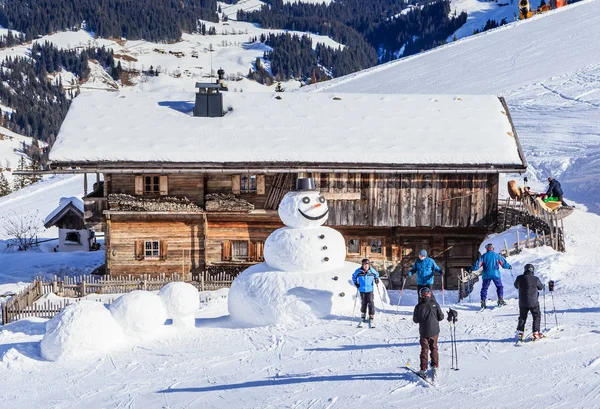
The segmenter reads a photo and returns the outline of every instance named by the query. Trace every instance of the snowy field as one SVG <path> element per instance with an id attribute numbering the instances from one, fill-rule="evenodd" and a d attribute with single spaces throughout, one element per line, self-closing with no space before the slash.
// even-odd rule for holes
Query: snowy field
<path id="1" fill-rule="evenodd" d="M 527 263 L 533 263 L 542 281 L 556 280 L 556 292 L 544 296 L 547 313 L 541 329 L 548 328 L 549 338 L 517 349 L 513 344 L 519 307 L 510 272 L 503 272 L 508 306 L 478 313 L 480 284 L 476 284 L 470 299 L 456 305 L 457 292 L 445 292 L 446 305 L 458 310 L 457 345 L 459 371 L 452 371 L 449 323 L 440 323 L 440 384 L 432 389 L 402 368 L 408 362 L 417 367 L 419 350 L 417 326 L 410 321 L 416 293 L 404 290 L 399 307 L 399 291 L 390 291 L 391 304 L 378 311 L 376 329 L 357 329 L 352 313 L 318 320 L 307 318 L 280 325 L 247 328 L 233 323 L 228 314 L 226 291 L 204 295 L 192 329 L 166 325 L 142 339 L 127 339 L 107 353 L 52 362 L 44 359 L 40 342 L 46 331 L 45 319 L 22 320 L 0 328 L 0 407 L 13 408 L 320 408 L 511 408 L 600 408 L 600 262 L 599 211 L 600 69 L 598 59 L 600 39 L 600 0 L 591 0 L 435 50 L 344 79 L 331 92 L 354 92 L 491 93 L 506 96 L 530 166 L 528 173 L 534 190 L 544 189 L 543 179 L 550 171 L 562 181 L 568 202 L 574 202 L 577 208 L 565 221 L 567 253 L 557 253 L 548 248 L 529 249 L 509 259 L 516 277 Z M 55 208 L 60 197 L 82 195 L 82 177 L 55 177 L 0 200 L 0 213 L 40 208 L 41 219 Z M 0 253 L 0 281 L 6 285 L 29 280 L 35 268 L 13 253 Z M 39 263 L 52 263 L 53 254 L 41 252 Z M 77 255 L 71 253 L 71 265 L 78 265 Z M 496 294 L 491 288 L 489 299 L 493 305 Z M 548 46 L 549 36 L 561 39 Z M 531 317 L 525 328 L 530 331 Z"/>

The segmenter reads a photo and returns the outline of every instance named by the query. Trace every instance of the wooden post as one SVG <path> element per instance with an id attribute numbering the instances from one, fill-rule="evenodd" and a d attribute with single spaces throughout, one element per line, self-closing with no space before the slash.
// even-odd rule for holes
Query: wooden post
<path id="1" fill-rule="evenodd" d="M 517 231 L 517 235 L 516 250 L 518 255 L 520 252 L 520 244 L 519 246 L 520 236 L 518 229 Z"/>
<path id="2" fill-rule="evenodd" d="M 85 297 L 86 293 L 86 285 L 85 280 L 81 276 L 80 289 L 81 297 Z"/>
<path id="3" fill-rule="evenodd" d="M 564 238 L 565 233 L 564 230 L 563 218 L 561 215 L 560 219 L 561 229 L 563 239 L 562 242 L 562 251 L 565 252 L 566 250 L 566 242 Z"/>
<path id="4" fill-rule="evenodd" d="M 506 252 L 506 256 L 509 256 L 510 254 L 508 246 L 507 241 L 508 240 L 504 239 L 505 250 Z"/>
<path id="5" fill-rule="evenodd" d="M 200 283 L 201 291 L 205 291 L 204 286 L 204 272 L 202 272 L 201 275 L 200 279 Z"/>
<path id="6" fill-rule="evenodd" d="M 87 177 L 87 173 L 84 173 L 84 196 L 87 196 L 88 188 Z"/>
<path id="7" fill-rule="evenodd" d="M 527 234 L 526 247 L 529 248 L 530 246 L 529 242 L 530 240 L 530 231 L 529 224 L 527 224 Z"/>

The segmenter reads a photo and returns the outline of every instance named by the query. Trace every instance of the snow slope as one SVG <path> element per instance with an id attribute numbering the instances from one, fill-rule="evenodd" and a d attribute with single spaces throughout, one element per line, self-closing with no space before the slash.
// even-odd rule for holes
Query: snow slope
<path id="1" fill-rule="evenodd" d="M 335 92 L 402 93 L 495 94 L 506 98 L 519 136 L 530 165 L 529 175 L 544 181 L 549 174 L 560 179 L 568 198 L 588 205 L 591 211 L 600 212 L 600 184 L 597 177 L 600 172 L 600 47 L 600 0 L 588 0 L 455 42 L 428 52 L 406 58 L 318 85 L 317 91 Z"/>

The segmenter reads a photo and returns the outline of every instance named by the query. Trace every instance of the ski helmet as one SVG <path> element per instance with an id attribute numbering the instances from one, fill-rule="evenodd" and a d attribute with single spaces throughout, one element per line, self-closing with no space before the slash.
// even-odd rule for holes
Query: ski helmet
<path id="1" fill-rule="evenodd" d="M 430 297 L 431 295 L 431 291 L 429 287 L 424 287 L 420 289 L 419 295 L 421 298 Z"/>
<path id="2" fill-rule="evenodd" d="M 535 269 L 535 267 L 531 264 L 526 264 L 524 268 L 525 271 L 528 272 L 534 273 Z"/>

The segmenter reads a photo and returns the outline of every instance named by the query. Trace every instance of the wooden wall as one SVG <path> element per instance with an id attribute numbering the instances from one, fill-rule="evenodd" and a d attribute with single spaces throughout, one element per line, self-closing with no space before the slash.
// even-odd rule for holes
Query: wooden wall
<path id="1" fill-rule="evenodd" d="M 355 193 L 355 197 L 348 199 L 329 199 L 328 203 L 331 209 L 328 220 L 329 226 L 357 226 L 446 227 L 486 227 L 492 224 L 497 210 L 498 174 L 367 174 L 321 173 L 312 175 L 322 194 L 346 194 Z"/>
<path id="2" fill-rule="evenodd" d="M 136 217 L 134 221 L 127 215 L 116 217 L 113 214 L 107 222 L 108 234 L 108 242 L 106 256 L 107 271 L 112 275 L 131 274 L 146 274 L 196 272 L 203 270 L 205 266 L 204 235 L 204 221 L 203 214 L 185 216 L 186 220 L 164 217 L 160 220 L 155 217 Z M 136 241 L 155 240 L 162 241 L 162 245 L 166 246 L 166 256 L 161 259 L 141 259 L 137 258 Z"/>
<path id="3" fill-rule="evenodd" d="M 205 175 L 201 173 L 188 173 L 184 174 L 168 174 L 168 196 L 179 197 L 186 197 L 191 201 L 202 206 L 204 203 L 204 181 Z M 135 196 L 135 174 L 109 174 L 105 176 L 106 194 L 115 193 L 121 193 Z"/>

